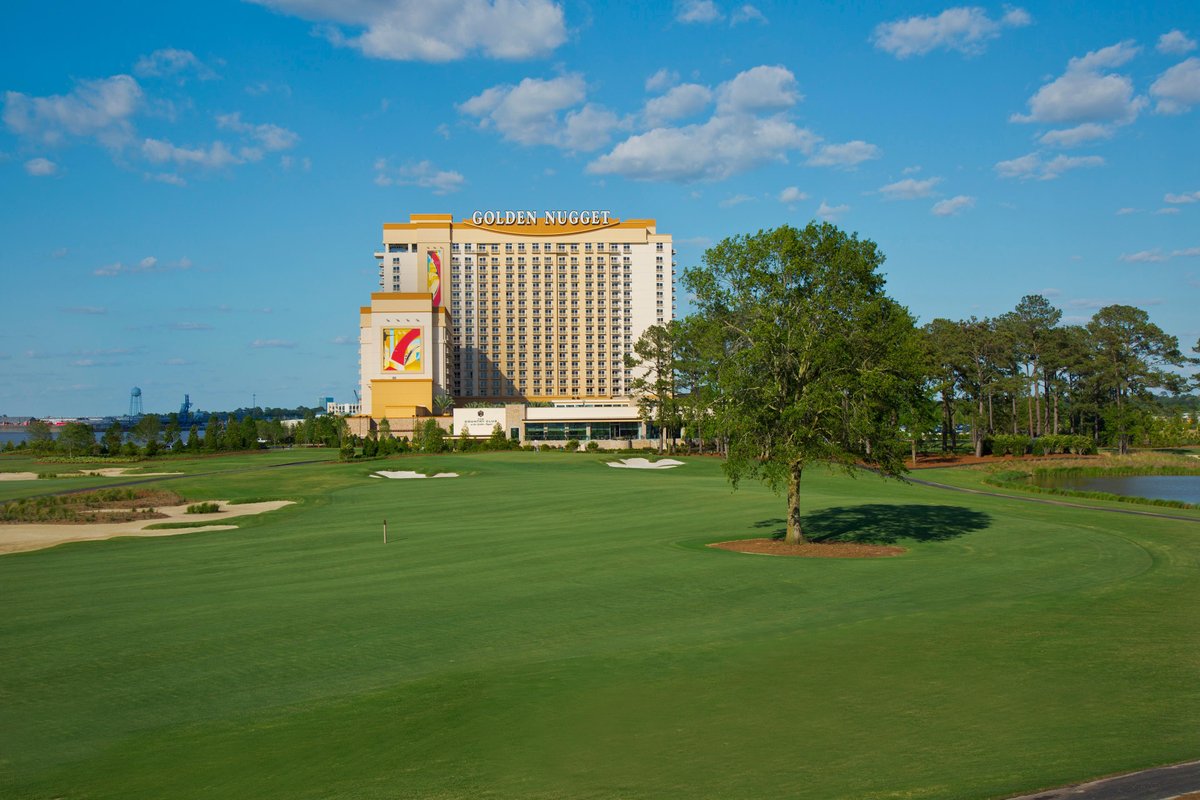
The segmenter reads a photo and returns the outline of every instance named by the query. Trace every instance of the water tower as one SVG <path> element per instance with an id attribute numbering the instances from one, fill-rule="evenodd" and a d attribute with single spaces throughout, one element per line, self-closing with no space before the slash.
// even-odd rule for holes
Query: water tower
<path id="1" fill-rule="evenodd" d="M 139 417 L 143 415 L 142 392 L 140 388 L 135 386 L 130 390 L 129 411 L 128 416 L 133 417 Z"/>

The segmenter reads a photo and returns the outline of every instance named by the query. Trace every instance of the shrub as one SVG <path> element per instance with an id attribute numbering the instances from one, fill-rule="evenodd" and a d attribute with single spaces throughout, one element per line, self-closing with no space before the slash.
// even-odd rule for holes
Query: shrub
<path id="1" fill-rule="evenodd" d="M 189 514 L 202 514 L 215 513 L 220 510 L 219 504 L 212 502 L 203 502 L 197 504 L 189 505 L 185 512 Z"/>
<path id="2" fill-rule="evenodd" d="M 992 437 L 992 451 L 994 455 L 1001 455 L 1010 454 L 1019 456 L 1025 454 L 1028 450 L 1030 446 L 1030 438 L 1022 435 L 1014 435 L 998 434 Z"/>
<path id="3" fill-rule="evenodd" d="M 600 448 L 599 443 L 593 440 L 588 442 L 586 446 L 586 450 L 590 452 L 597 452 Z"/>
<path id="4" fill-rule="evenodd" d="M 579 450 L 580 442 L 576 439 L 568 439 L 565 444 L 565 450 L 569 452 L 573 452 Z"/>

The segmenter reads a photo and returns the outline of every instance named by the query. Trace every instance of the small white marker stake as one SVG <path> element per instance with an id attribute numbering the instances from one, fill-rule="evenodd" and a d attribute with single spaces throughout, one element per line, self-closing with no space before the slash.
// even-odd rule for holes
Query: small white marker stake
<path id="1" fill-rule="evenodd" d="M 385 518 L 383 521 L 383 538 L 384 544 L 387 544 L 387 523 Z"/>

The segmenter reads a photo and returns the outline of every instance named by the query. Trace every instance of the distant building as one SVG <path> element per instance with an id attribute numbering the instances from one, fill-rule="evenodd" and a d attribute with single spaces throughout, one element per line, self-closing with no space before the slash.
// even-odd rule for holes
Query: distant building
<path id="1" fill-rule="evenodd" d="M 432 398 L 442 392 L 462 401 L 483 400 L 510 402 L 628 398 L 628 373 L 623 360 L 647 326 L 667 322 L 673 317 L 672 236 L 658 233 L 654 219 L 615 220 L 605 212 L 542 212 L 477 212 L 471 219 L 455 222 L 449 214 L 412 214 L 409 222 L 383 225 L 383 249 L 377 253 L 381 290 L 360 313 L 360 368 L 363 411 L 376 419 L 391 415 L 388 409 L 432 408 Z"/>
<path id="2" fill-rule="evenodd" d="M 672 320 L 674 312 L 672 240 L 652 219 L 616 220 L 606 212 L 479 212 L 457 223 L 450 214 L 412 214 L 409 222 L 385 224 L 378 259 L 380 289 L 360 311 L 360 374 L 361 414 L 372 419 L 409 420 L 434 413 L 436 397 L 448 395 L 458 407 L 481 402 L 509 405 L 539 403 L 520 414 L 520 426 L 509 413 L 504 429 L 543 425 L 520 433 L 558 434 L 595 423 L 597 433 L 629 433 L 637 417 L 630 395 L 631 372 L 624 360 L 646 328 Z M 547 409 L 568 406 L 574 410 L 556 416 Z"/>

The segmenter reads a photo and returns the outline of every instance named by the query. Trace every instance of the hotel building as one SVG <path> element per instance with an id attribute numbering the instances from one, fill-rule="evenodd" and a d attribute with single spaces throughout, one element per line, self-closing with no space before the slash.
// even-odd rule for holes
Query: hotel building
<path id="1" fill-rule="evenodd" d="M 619 409 L 630 408 L 630 371 L 623 361 L 647 327 L 671 321 L 674 309 L 672 244 L 670 235 L 658 233 L 653 219 L 614 220 L 607 212 L 488 211 L 456 222 L 450 214 L 412 214 L 408 222 L 384 224 L 379 261 L 379 290 L 360 311 L 360 362 L 362 413 L 374 419 L 415 417 L 432 413 L 434 396 L 449 394 L 460 407 L 475 400 L 518 405 L 545 400 L 561 406 L 610 408 L 609 418 L 626 417 Z M 603 416 L 574 413 L 564 415 L 575 419 Z"/>

